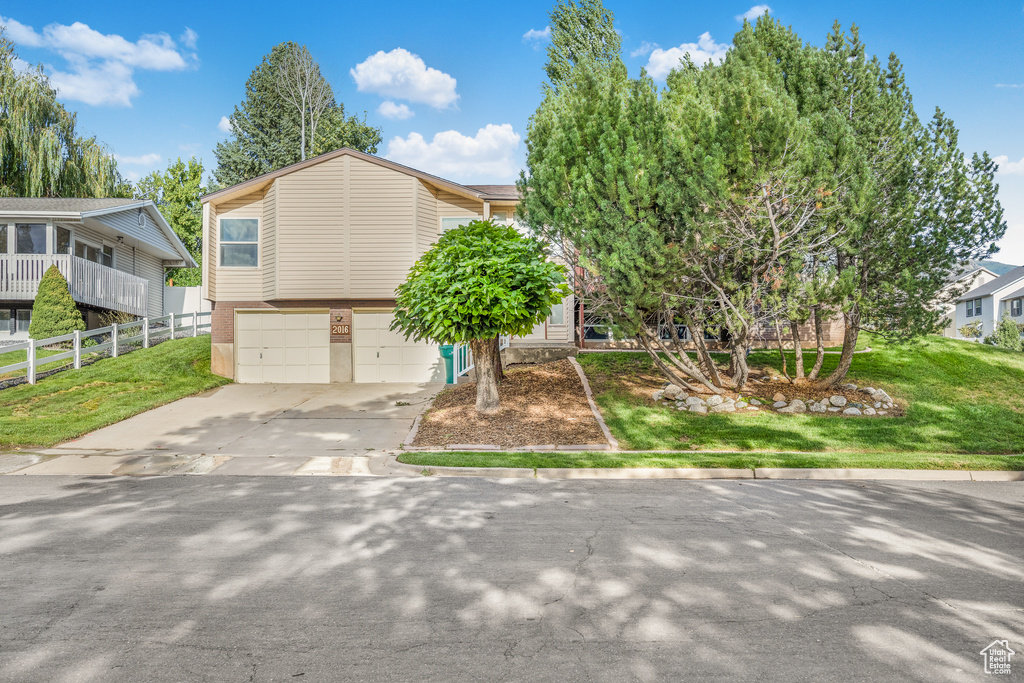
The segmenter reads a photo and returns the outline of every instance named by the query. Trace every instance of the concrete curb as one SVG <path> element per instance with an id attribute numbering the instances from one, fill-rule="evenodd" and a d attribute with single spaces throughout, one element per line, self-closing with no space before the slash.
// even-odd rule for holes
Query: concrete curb
<path id="1" fill-rule="evenodd" d="M 574 357 L 568 357 L 569 362 L 573 365 L 581 381 L 587 400 L 592 412 L 612 450 L 619 451 L 619 443 L 611 433 L 600 412 L 593 398 L 592 390 L 581 366 Z"/>

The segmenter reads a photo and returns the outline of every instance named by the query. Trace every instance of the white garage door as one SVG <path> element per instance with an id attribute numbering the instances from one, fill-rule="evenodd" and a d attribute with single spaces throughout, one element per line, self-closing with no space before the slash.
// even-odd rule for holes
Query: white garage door
<path id="1" fill-rule="evenodd" d="M 354 353 L 353 376 L 355 382 L 445 382 L 445 370 L 438 346 L 424 342 L 407 341 L 403 334 L 389 330 L 393 317 L 392 313 L 367 313 L 353 312 Z"/>
<path id="2" fill-rule="evenodd" d="M 236 316 L 236 381 L 240 383 L 328 383 L 330 379 L 329 312 L 287 311 L 237 311 Z"/>

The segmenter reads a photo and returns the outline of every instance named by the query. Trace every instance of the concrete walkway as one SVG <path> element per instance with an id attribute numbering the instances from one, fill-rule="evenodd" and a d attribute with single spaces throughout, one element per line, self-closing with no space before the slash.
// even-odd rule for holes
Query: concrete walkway
<path id="1" fill-rule="evenodd" d="M 52 449 L 39 451 L 46 455 L 74 454 L 149 455 L 264 456 L 286 456 L 319 457 L 364 455 L 369 451 L 398 448 L 406 437 L 414 421 L 434 395 L 443 388 L 442 384 L 379 384 L 272 385 L 232 384 L 151 410 Z"/>

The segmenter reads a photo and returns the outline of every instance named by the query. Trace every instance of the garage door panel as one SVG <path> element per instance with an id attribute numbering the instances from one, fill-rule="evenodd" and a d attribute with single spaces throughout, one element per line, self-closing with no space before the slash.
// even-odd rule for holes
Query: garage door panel
<path id="1" fill-rule="evenodd" d="M 236 381 L 243 383 L 273 383 L 284 382 L 307 383 L 326 383 L 330 379 L 328 313 L 261 311 L 236 313 L 236 327 L 238 334 L 236 341 L 237 354 Z"/>
<path id="2" fill-rule="evenodd" d="M 356 382 L 426 382 L 430 381 L 443 382 L 445 373 L 438 346 L 422 340 L 418 342 L 405 338 L 404 333 L 388 329 L 395 316 L 390 313 L 358 313 L 353 316 L 354 328 L 354 378 Z"/>
<path id="3" fill-rule="evenodd" d="M 325 321 L 322 329 L 313 329 L 308 332 L 308 336 L 311 348 L 314 347 L 328 346 L 330 342 L 329 327 L 328 328 L 329 322 Z"/>
<path id="4" fill-rule="evenodd" d="M 237 314 L 237 325 L 239 332 L 257 330 L 261 329 L 261 325 L 260 316 L 256 315 L 251 315 Z"/>
<path id="5" fill-rule="evenodd" d="M 309 352 L 307 348 L 303 347 L 291 347 L 291 346 L 284 349 L 284 364 L 289 366 L 300 365 L 306 365 L 309 361 Z"/>
<path id="6" fill-rule="evenodd" d="M 264 366 L 261 380 L 260 381 L 264 383 L 281 383 L 286 381 L 285 376 L 284 367 L 280 365 L 275 366 Z"/>
<path id="7" fill-rule="evenodd" d="M 308 350 L 308 361 L 309 365 L 321 365 L 329 367 L 330 361 L 330 353 L 329 348 L 323 347 L 317 347 L 311 346 Z"/>
<path id="8" fill-rule="evenodd" d="M 283 344 L 277 344 L 287 348 L 300 347 L 305 347 L 309 342 L 309 332 L 305 329 L 291 329 L 281 332 L 283 339 Z"/>

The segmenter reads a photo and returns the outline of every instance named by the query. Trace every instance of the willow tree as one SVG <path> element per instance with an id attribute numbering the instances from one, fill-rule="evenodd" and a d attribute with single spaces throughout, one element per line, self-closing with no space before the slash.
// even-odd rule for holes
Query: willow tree
<path id="1" fill-rule="evenodd" d="M 0 29 L 0 165 L 0 196 L 39 197 L 128 197 L 131 193 L 131 186 L 121 178 L 113 155 L 93 137 L 82 137 L 76 131 L 76 115 L 57 102 L 57 95 L 40 66 L 22 68 L 16 65 L 17 54 Z"/>

